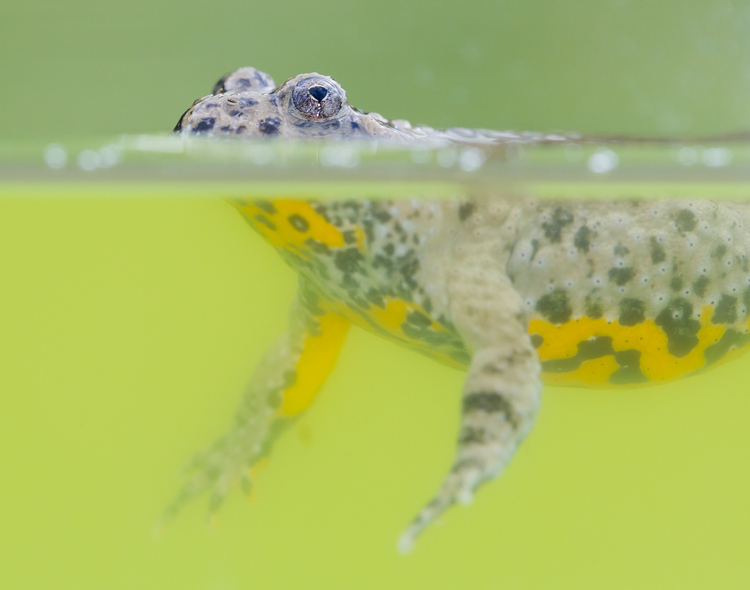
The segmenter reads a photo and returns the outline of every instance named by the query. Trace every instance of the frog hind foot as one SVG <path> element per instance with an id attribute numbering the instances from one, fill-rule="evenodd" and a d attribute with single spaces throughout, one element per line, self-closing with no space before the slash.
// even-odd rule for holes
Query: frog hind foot
<path id="1" fill-rule="evenodd" d="M 411 551 L 417 537 L 454 504 L 468 505 L 472 502 L 475 491 L 484 483 L 498 476 L 510 461 L 519 445 L 531 429 L 541 400 L 540 365 L 528 337 L 521 337 L 518 346 L 491 348 L 477 351 L 473 357 L 463 394 L 461 427 L 458 437 L 456 454 L 450 470 L 438 492 L 428 504 L 424 507 L 399 539 L 398 547 L 401 552 Z"/>
<path id="2" fill-rule="evenodd" d="M 480 244 L 473 250 L 471 244 L 464 244 L 453 260 L 454 270 L 449 283 L 452 321 L 472 356 L 464 385 L 461 406 L 461 421 L 455 456 L 450 470 L 438 492 L 416 517 L 399 540 L 398 549 L 403 552 L 410 550 L 418 536 L 433 522 L 454 504 L 470 504 L 478 487 L 501 474 L 532 426 L 541 401 L 541 365 L 528 333 L 523 300 L 515 290 L 503 266 L 484 254 L 487 246 Z"/>

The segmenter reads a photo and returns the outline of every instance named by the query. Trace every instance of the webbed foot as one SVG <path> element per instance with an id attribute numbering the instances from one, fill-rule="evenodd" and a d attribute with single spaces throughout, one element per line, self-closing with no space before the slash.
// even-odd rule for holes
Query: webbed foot
<path id="1" fill-rule="evenodd" d="M 289 329 L 266 354 L 258 366 L 248 386 L 229 432 L 195 456 L 186 467 L 187 481 L 162 515 L 157 530 L 177 514 L 184 505 L 203 493 L 209 492 L 209 518 L 212 519 L 233 486 L 238 485 L 246 495 L 250 494 L 255 474 L 262 459 L 268 456 L 276 437 L 299 417 L 310 404 L 333 367 L 349 326 L 348 321 L 338 316 L 321 311 L 314 300 L 310 305 L 309 291 L 304 301 L 299 296 L 292 308 Z"/>

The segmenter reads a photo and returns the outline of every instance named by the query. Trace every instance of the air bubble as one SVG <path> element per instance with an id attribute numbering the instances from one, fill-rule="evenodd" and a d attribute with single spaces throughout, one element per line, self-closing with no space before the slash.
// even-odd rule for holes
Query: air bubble
<path id="1" fill-rule="evenodd" d="M 457 150 L 449 148 L 445 148 L 438 151 L 437 156 L 437 160 L 439 165 L 444 168 L 449 168 L 453 166 L 456 162 L 458 158 Z"/>
<path id="2" fill-rule="evenodd" d="M 601 148 L 596 153 L 589 157 L 587 164 L 589 170 L 597 174 L 603 174 L 615 169 L 619 163 L 619 158 L 617 154 L 608 148 Z"/>
<path id="3" fill-rule="evenodd" d="M 101 166 L 101 157 L 98 152 L 91 150 L 83 150 L 78 157 L 78 164 L 81 169 L 85 171 L 92 171 Z"/>
<path id="4" fill-rule="evenodd" d="M 698 153 L 696 149 L 691 147 L 682 147 L 677 153 L 677 161 L 684 166 L 691 166 L 697 163 L 699 158 Z"/>
<path id="5" fill-rule="evenodd" d="M 721 147 L 716 148 L 709 148 L 704 150 L 702 154 L 702 160 L 705 165 L 711 167 L 721 167 L 729 165 L 732 160 L 732 153 L 729 149 Z"/>
<path id="6" fill-rule="evenodd" d="M 47 165 L 48 166 L 53 169 L 60 169 L 66 166 L 68 158 L 66 149 L 62 145 L 53 143 L 45 147 L 44 152 L 44 160 Z"/>
<path id="7" fill-rule="evenodd" d="M 121 150 L 116 146 L 105 146 L 99 149 L 98 153 L 100 157 L 100 166 L 103 168 L 108 168 L 117 165 L 121 159 Z"/>
<path id="8" fill-rule="evenodd" d="M 321 163 L 326 166 L 336 167 L 353 168 L 357 167 L 360 162 L 360 154 L 355 150 L 343 145 L 327 146 L 321 150 Z"/>
<path id="9" fill-rule="evenodd" d="M 486 155 L 480 148 L 469 148 L 462 151 L 459 158 L 459 165 L 462 170 L 466 172 L 472 172 L 482 167 L 486 160 Z"/>

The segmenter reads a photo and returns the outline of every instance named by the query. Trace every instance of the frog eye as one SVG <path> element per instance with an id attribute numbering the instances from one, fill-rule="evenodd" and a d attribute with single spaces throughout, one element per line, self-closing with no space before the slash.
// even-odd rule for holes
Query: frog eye
<path id="1" fill-rule="evenodd" d="M 342 93 L 336 85 L 329 80 L 321 77 L 311 77 L 298 82 L 292 91 L 292 102 L 297 111 L 304 117 L 311 120 L 319 120 L 328 118 L 337 114 L 342 106 Z"/>
<path id="2" fill-rule="evenodd" d="M 215 85 L 213 90 L 213 94 L 234 93 L 249 91 L 264 93 L 271 93 L 275 88 L 275 81 L 266 73 L 251 67 L 243 67 L 222 77 Z"/>

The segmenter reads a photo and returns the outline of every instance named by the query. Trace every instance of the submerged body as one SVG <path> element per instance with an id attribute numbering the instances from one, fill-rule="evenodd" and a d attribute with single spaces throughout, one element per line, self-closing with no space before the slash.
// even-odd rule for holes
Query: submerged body
<path id="1" fill-rule="evenodd" d="M 661 382 L 694 373 L 727 358 L 747 343 L 750 305 L 750 206 L 701 200 L 536 202 L 500 196 L 471 199 L 316 203 L 294 200 L 232 202 L 252 227 L 265 237 L 300 275 L 300 289 L 290 318 L 290 329 L 262 361 L 249 386 L 231 431 L 197 459 L 195 473 L 169 511 L 174 513 L 185 500 L 212 488 L 212 508 L 217 508 L 232 483 L 239 480 L 248 489 L 253 473 L 247 471 L 266 454 L 275 435 L 308 406 L 334 364 L 349 325 L 357 325 L 447 364 L 467 370 L 456 458 L 441 488 L 405 533 L 401 545 L 405 550 L 428 524 L 455 502 L 467 503 L 480 485 L 500 473 L 530 429 L 541 401 L 541 379 L 556 384 L 624 387 Z M 274 135 L 350 136 L 422 141 L 433 132 L 352 110 L 338 84 L 317 74 L 297 77 L 273 91 L 268 76 L 246 67 L 220 81 L 217 94 L 198 100 L 177 125 L 183 133 L 236 134 L 239 127 L 252 136 L 270 117 L 276 119 Z M 206 109 L 219 109 L 243 99 L 247 109 L 235 116 L 235 126 L 203 123 Z M 440 142 L 469 132 L 434 132 Z M 510 134 L 497 134 L 493 141 L 506 141 Z M 480 132 L 482 141 L 493 135 Z"/>
<path id="2" fill-rule="evenodd" d="M 348 321 L 452 366 L 468 369 L 472 352 L 453 322 L 457 306 L 480 306 L 481 290 L 474 287 L 496 274 L 504 275 L 521 302 L 520 318 L 540 359 L 544 382 L 580 386 L 629 386 L 673 380 L 710 366 L 747 342 L 750 301 L 750 240 L 745 229 L 750 223 L 750 207 L 743 203 L 719 203 L 703 200 L 535 202 L 487 198 L 468 200 L 310 203 L 291 201 L 237 203 L 237 207 L 299 274 L 318 306 L 345 317 Z M 463 283 L 460 299 L 451 294 Z"/>

